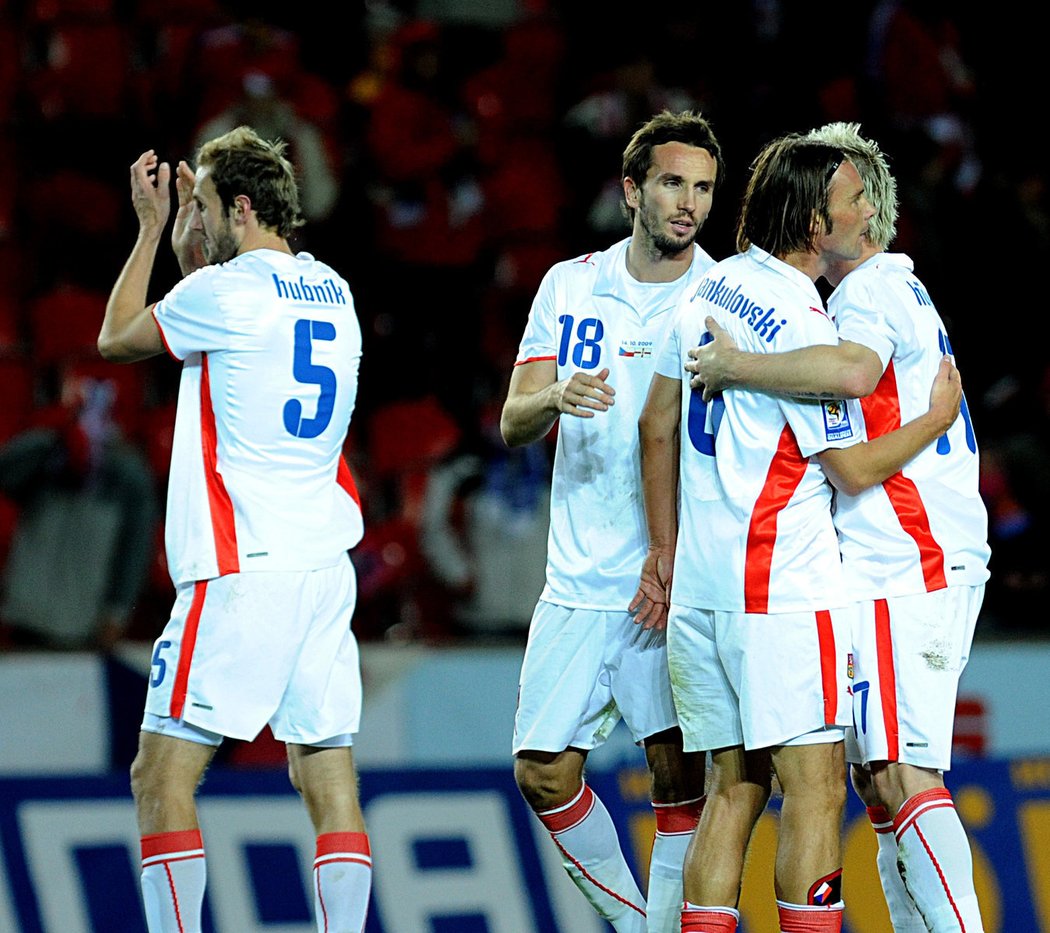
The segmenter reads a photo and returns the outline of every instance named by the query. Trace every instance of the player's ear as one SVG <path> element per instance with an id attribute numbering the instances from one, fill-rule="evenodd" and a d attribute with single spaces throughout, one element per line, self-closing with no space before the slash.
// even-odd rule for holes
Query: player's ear
<path id="1" fill-rule="evenodd" d="M 242 194 L 235 197 L 233 205 L 231 209 L 231 217 L 235 223 L 244 223 L 251 212 L 251 201 L 248 196 Z"/>
<path id="2" fill-rule="evenodd" d="M 628 176 L 623 179 L 623 188 L 625 200 L 628 207 L 633 209 L 637 209 L 639 205 L 638 203 L 640 194 L 640 189 L 632 178 Z"/>

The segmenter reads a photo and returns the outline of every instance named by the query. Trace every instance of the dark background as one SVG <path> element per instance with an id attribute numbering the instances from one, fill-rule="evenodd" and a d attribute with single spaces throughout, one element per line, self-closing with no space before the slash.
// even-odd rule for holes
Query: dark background
<path id="1" fill-rule="evenodd" d="M 518 0 L 267 5 L 199 0 L 0 0 L 0 442 L 41 421 L 72 370 L 115 379 L 122 432 L 145 454 L 162 498 L 179 366 L 162 357 L 129 369 L 99 363 L 93 348 L 108 291 L 136 235 L 128 193 L 128 166 L 147 147 L 172 162 L 191 157 L 199 136 L 222 119 L 271 127 L 286 139 L 312 193 L 309 222 L 295 242 L 340 270 L 354 291 L 366 339 L 359 400 L 346 450 L 365 500 L 367 534 L 354 556 L 361 583 L 359 637 L 450 641 L 484 637 L 456 612 L 476 583 L 438 572 L 420 537 L 433 472 L 450 463 L 468 464 L 449 504 L 445 532 L 462 534 L 463 506 L 479 488 L 527 511 L 548 469 L 549 444 L 511 455 L 497 438 L 498 414 L 532 294 L 551 263 L 609 245 L 629 232 L 616 207 L 621 153 L 632 131 L 659 109 L 699 109 L 712 121 L 729 169 L 700 242 L 717 260 L 733 252 L 733 228 L 749 161 L 769 138 L 834 120 L 858 121 L 889 155 L 903 201 L 896 249 L 909 253 L 948 327 L 982 451 L 982 490 L 989 507 L 994 570 L 978 637 L 1029 637 L 1046 634 L 1049 392 L 1043 284 L 1050 244 L 1044 111 L 1047 14 L 1008 3 L 973 8 L 936 0 L 832 5 L 770 0 L 745 3 L 659 5 Z M 158 530 L 155 551 L 127 636 L 149 640 L 161 630 L 171 598 Z M 175 283 L 178 269 L 166 251 L 154 271 L 154 299 Z M 18 503 L 0 502 L 1 557 L 18 523 Z M 496 629 L 507 638 L 524 634 L 520 618 Z"/>

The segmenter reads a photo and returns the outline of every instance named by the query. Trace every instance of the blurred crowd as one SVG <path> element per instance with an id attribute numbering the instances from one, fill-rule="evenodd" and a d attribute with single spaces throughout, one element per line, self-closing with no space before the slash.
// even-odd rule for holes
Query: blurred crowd
<path id="1" fill-rule="evenodd" d="M 983 489 L 990 512 L 993 574 L 979 636 L 1046 635 L 1040 612 L 1049 584 L 1050 365 L 1041 338 L 1038 282 L 1050 256 L 1049 162 L 1028 136 L 1046 12 L 999 10 L 994 18 L 937 0 L 888 0 L 843 4 L 836 12 L 781 0 L 661 8 L 551 0 L 372 0 L 341 5 L 335 14 L 211 0 L 0 0 L 0 646 L 108 647 L 121 638 L 150 640 L 160 631 L 172 598 L 162 548 L 163 501 L 179 365 L 163 357 L 132 368 L 102 363 L 94 346 L 108 292 L 136 233 L 128 195 L 128 166 L 147 147 L 171 162 L 190 157 L 199 142 L 244 122 L 287 143 L 300 177 L 306 225 L 293 242 L 340 269 L 354 291 L 365 339 L 359 401 L 345 451 L 363 495 L 367 533 L 353 557 L 360 578 L 359 638 L 434 641 L 522 637 L 543 579 L 551 446 L 507 450 L 498 434 L 499 410 L 533 293 L 551 263 L 609 245 L 629 232 L 619 206 L 620 153 L 633 130 L 660 109 L 697 109 L 709 117 L 723 145 L 729 171 L 700 242 L 717 259 L 732 253 L 736 212 L 751 157 L 772 136 L 834 120 L 858 121 L 888 154 L 903 196 L 897 249 L 910 254 L 948 326 L 982 449 Z M 177 264 L 165 255 L 154 274 L 157 297 L 177 280 Z"/>

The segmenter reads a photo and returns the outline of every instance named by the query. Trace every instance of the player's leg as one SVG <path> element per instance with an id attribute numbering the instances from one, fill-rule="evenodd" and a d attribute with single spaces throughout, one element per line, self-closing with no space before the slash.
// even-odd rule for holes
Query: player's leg
<path id="1" fill-rule="evenodd" d="M 323 933 L 360 933 L 364 928 L 369 903 L 372 875 L 371 852 L 359 800 L 357 779 L 350 746 L 322 747 L 288 744 L 289 775 L 292 783 L 303 799 L 317 836 L 313 876 L 314 895 L 317 929 Z"/>
<path id="2" fill-rule="evenodd" d="M 846 797 L 845 759 L 841 731 L 832 729 L 800 738 L 774 749 L 772 755 L 773 767 L 783 794 L 774 880 L 782 931 L 836 931 L 841 929 L 843 904 L 841 898 L 842 851 L 841 842 L 842 823 Z M 838 737 L 837 741 L 823 740 Z"/>
<path id="3" fill-rule="evenodd" d="M 896 867 L 904 886 L 929 930 L 935 933 L 980 933 L 983 927 L 973 880 L 973 864 L 968 838 L 954 806 L 954 802 L 939 772 L 902 763 L 890 764 L 879 762 L 872 765 L 873 783 L 876 795 L 888 813 L 893 814 L 892 827 L 897 850 Z"/>
<path id="4" fill-rule="evenodd" d="M 151 933 L 199 933 L 206 876 L 204 851 L 194 799 L 195 792 L 221 737 L 204 735 L 199 739 L 142 731 L 139 748 L 131 769 L 131 785 L 141 839 L 142 861 L 141 884 L 147 927 Z"/>
<path id="5" fill-rule="evenodd" d="M 707 794 L 698 827 L 688 843 L 683 872 L 683 904 L 680 929 L 685 933 L 735 930 L 739 917 L 736 909 L 745 853 L 755 824 L 770 795 L 771 767 L 766 751 L 745 755 L 738 689 L 739 664 L 725 663 L 734 650 L 725 640 L 732 614 L 672 605 L 668 621 L 668 663 L 676 713 L 683 737 L 683 748 L 694 754 L 712 748 Z"/>
<path id="6" fill-rule="evenodd" d="M 771 766 L 768 751 L 745 752 L 742 746 L 714 750 L 711 754 L 711 770 L 706 801 L 697 829 L 688 847 L 684 872 L 684 907 L 681 930 L 734 930 L 745 856 L 754 826 L 765 808 L 771 791 Z"/>
<path id="7" fill-rule="evenodd" d="M 893 928 L 894 933 L 927 933 L 927 926 L 905 886 L 897 868 L 898 852 L 892 816 L 875 791 L 870 770 L 866 767 L 858 764 L 851 764 L 851 782 L 858 796 L 864 804 L 877 840 L 876 865 Z"/>
<path id="8" fill-rule="evenodd" d="M 523 796 L 551 835 L 562 857 L 562 863 L 569 875 L 600 916 L 609 921 L 618 933 L 640 933 L 646 929 L 645 901 L 623 854 L 615 826 L 608 811 L 600 799 L 585 782 L 583 774 L 586 752 L 570 748 L 559 753 L 541 752 L 526 749 L 518 750 L 515 761 L 515 778 Z"/>
<path id="9" fill-rule="evenodd" d="M 681 730 L 676 727 L 647 737 L 644 741 L 648 766 L 651 774 L 651 798 L 656 820 L 656 828 L 650 860 L 648 889 L 646 895 L 649 933 L 677 933 L 680 929 L 681 906 L 684 898 L 682 877 L 686 852 L 700 818 L 704 803 L 705 753 L 683 751 Z"/>
<path id="10" fill-rule="evenodd" d="M 973 879 L 972 858 L 967 837 L 942 776 L 950 765 L 952 733 L 958 681 L 967 660 L 976 619 L 983 595 L 983 587 L 957 586 L 930 593 L 873 601 L 870 628 L 874 642 L 862 656 L 858 647 L 858 670 L 865 669 L 865 681 L 870 683 L 866 728 L 858 728 L 858 740 L 870 769 L 876 798 L 893 820 L 897 868 L 904 885 L 930 931 L 981 931 L 982 925 Z"/>
<path id="11" fill-rule="evenodd" d="M 358 933 L 363 929 L 368 911 L 372 878 L 372 860 L 358 793 L 358 785 L 351 745 L 360 724 L 362 693 L 358 647 L 350 625 L 356 600 L 356 579 L 348 559 L 332 567 L 301 574 L 287 582 L 287 612 L 297 631 L 305 633 L 283 697 L 269 724 L 274 736 L 287 744 L 290 780 L 302 796 L 317 835 L 313 879 L 316 927 L 324 933 Z"/>
<path id="12" fill-rule="evenodd" d="M 614 824 L 606 808 L 582 777 L 587 751 L 603 741 L 621 718 L 613 696 L 606 658 L 609 651 L 616 651 L 624 614 L 575 609 L 540 601 L 534 612 L 521 671 L 512 750 L 515 757 L 515 776 L 521 793 L 553 838 L 567 873 L 598 913 L 618 931 L 645 931 L 645 901 L 625 859 Z"/>

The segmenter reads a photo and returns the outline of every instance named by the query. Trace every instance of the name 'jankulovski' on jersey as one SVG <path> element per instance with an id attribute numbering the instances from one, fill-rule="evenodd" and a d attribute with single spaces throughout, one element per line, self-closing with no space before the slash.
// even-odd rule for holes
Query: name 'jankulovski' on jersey
<path id="1" fill-rule="evenodd" d="M 556 264 L 546 273 L 534 301 L 518 353 L 518 363 L 556 359 L 558 381 L 580 371 L 595 373 L 608 366 L 608 383 L 616 390 L 615 407 L 592 418 L 560 418 L 551 490 L 551 526 L 548 543 L 547 582 L 540 599 L 568 607 L 625 612 L 637 589 L 639 572 L 648 548 L 648 535 L 640 487 L 638 423 L 655 367 L 656 356 L 681 295 L 689 293 L 715 261 L 694 243 L 692 262 L 687 272 L 672 282 L 645 283 L 635 280 L 625 269 L 629 237 L 606 249 Z"/>
<path id="2" fill-rule="evenodd" d="M 770 344 L 781 329 L 789 323 L 786 318 L 776 319 L 776 309 L 772 306 L 766 309 L 742 292 L 740 282 L 731 290 L 725 283 L 725 275 L 716 280 L 710 276 L 704 278 L 690 300 L 703 299 L 737 317 L 749 325 L 761 337 Z"/>

